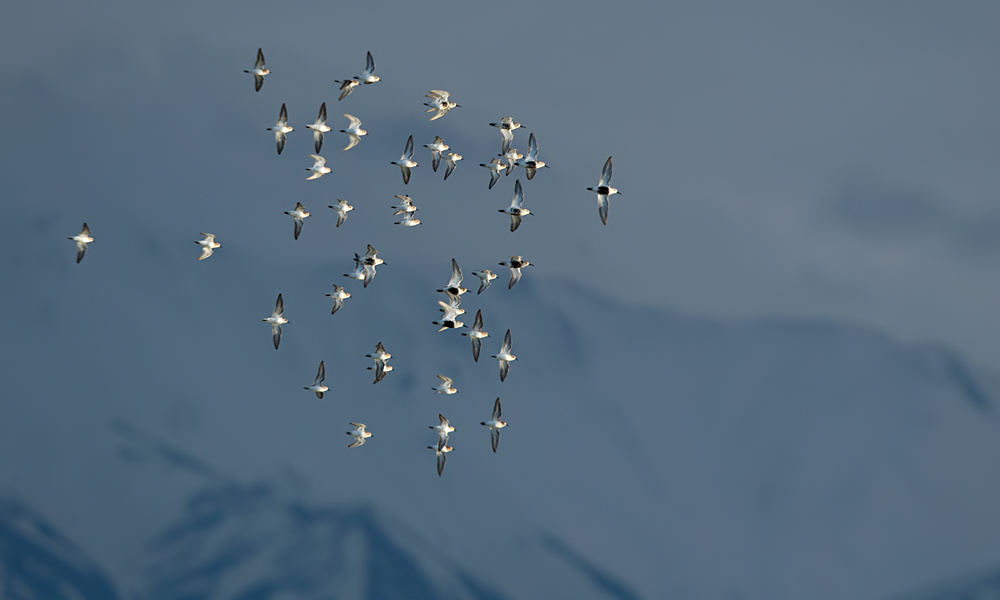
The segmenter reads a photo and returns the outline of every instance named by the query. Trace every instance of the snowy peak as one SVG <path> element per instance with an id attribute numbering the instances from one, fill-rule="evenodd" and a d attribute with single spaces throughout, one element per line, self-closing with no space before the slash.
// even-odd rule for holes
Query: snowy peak
<path id="1" fill-rule="evenodd" d="M 150 545 L 152 563 L 148 571 L 149 599 L 160 600 L 187 598 L 279 598 L 283 600 L 336 597 L 367 598 L 496 599 L 501 597 L 409 531 L 374 507 L 364 505 L 344 508 L 314 507 L 285 493 L 279 486 L 262 483 L 246 485 L 227 483 L 201 491 L 191 498 L 181 519 L 167 527 Z"/>
<path id="2" fill-rule="evenodd" d="M 18 501 L 0 496 L 0 599 L 12 600 L 117 600 L 119 596 L 114 587 L 99 568 L 81 551 L 43 519 Z"/>

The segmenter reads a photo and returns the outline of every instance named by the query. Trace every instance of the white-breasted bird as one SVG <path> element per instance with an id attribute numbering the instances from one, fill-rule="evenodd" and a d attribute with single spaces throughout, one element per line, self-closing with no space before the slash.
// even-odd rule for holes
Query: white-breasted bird
<path id="1" fill-rule="evenodd" d="M 285 211 L 285 214 L 293 217 L 294 225 L 294 239 L 297 240 L 301 232 L 305 218 L 309 217 L 310 213 L 305 211 L 304 206 L 299 202 L 297 202 L 295 208 L 291 211 Z"/>
<path id="2" fill-rule="evenodd" d="M 518 152 L 515 148 L 511 147 L 504 155 L 500 155 L 506 162 L 507 167 L 506 168 L 505 175 L 509 175 L 513 172 L 517 165 L 516 161 L 524 157 L 524 155 Z"/>
<path id="3" fill-rule="evenodd" d="M 374 75 L 375 67 L 376 69 L 374 58 L 369 50 L 366 57 L 366 67 L 362 74 L 354 78 L 365 84 L 371 84 L 380 81 L 380 77 Z"/>
<path id="4" fill-rule="evenodd" d="M 372 354 L 366 354 L 366 357 L 372 358 L 375 362 L 374 367 L 370 367 L 367 369 L 375 371 L 375 381 L 372 383 L 377 383 L 383 379 L 386 373 L 392 370 L 391 366 L 387 365 L 387 362 L 392 355 L 385 351 L 382 342 L 377 342 L 376 351 Z"/>
<path id="5" fill-rule="evenodd" d="M 346 299 L 351 297 L 351 294 L 346 292 L 343 286 L 332 284 L 335 289 L 334 293 L 330 293 L 324 295 L 332 298 L 334 302 L 331 312 L 331 315 L 336 313 L 340 309 L 342 308 Z"/>
<path id="6" fill-rule="evenodd" d="M 522 207 L 524 197 L 522 187 L 519 180 L 516 180 L 514 194 L 510 206 L 506 209 L 500 209 L 499 212 L 509 215 L 511 219 L 510 231 L 513 232 L 517 230 L 521 223 L 522 217 L 531 214 L 529 210 Z"/>
<path id="7" fill-rule="evenodd" d="M 455 431 L 455 427 L 451 426 L 449 420 L 439 413 L 439 425 L 435 426 L 429 426 L 429 428 L 433 429 L 438 433 L 439 439 L 443 440 L 447 444 L 450 433 Z"/>
<path id="8" fill-rule="evenodd" d="M 508 329 L 505 335 L 500 352 L 496 355 L 490 356 L 499 360 L 500 376 L 502 383 L 505 379 L 509 369 L 509 363 L 517 359 L 511 352 L 512 347 L 510 330 Z"/>
<path id="9" fill-rule="evenodd" d="M 348 128 L 344 130 L 339 130 L 343 133 L 346 133 L 349 137 L 349 144 L 342 150 L 346 151 L 357 145 L 360 141 L 361 136 L 367 135 L 367 131 L 360 128 L 361 120 L 349 114 L 345 114 L 343 115 L 351 121 Z"/>
<path id="10" fill-rule="evenodd" d="M 400 221 L 394 222 L 395 225 L 400 225 L 405 227 L 409 227 L 414 226 L 421 224 L 421 220 L 416 218 L 414 212 L 405 212 L 402 217 Z"/>
<path id="11" fill-rule="evenodd" d="M 519 281 L 522 275 L 521 269 L 533 265 L 529 261 L 525 260 L 520 256 L 511 256 L 510 261 L 499 262 L 499 265 L 509 267 L 511 275 L 508 287 L 509 290 Z"/>
<path id="12" fill-rule="evenodd" d="M 279 112 L 279 116 L 275 126 L 267 128 L 267 130 L 274 131 L 277 149 L 277 153 L 280 155 L 284 147 L 286 139 L 286 134 L 295 130 L 292 127 L 288 126 L 288 118 L 286 105 L 283 103 Z"/>
<path id="13" fill-rule="evenodd" d="M 355 428 L 355 430 L 346 432 L 348 435 L 352 435 L 354 437 L 354 441 L 347 447 L 350 448 L 356 447 L 364 444 L 367 438 L 372 436 L 371 432 L 366 431 L 366 425 L 362 423 L 351 422 L 349 424 Z"/>
<path id="14" fill-rule="evenodd" d="M 438 393 L 443 393 L 447 395 L 451 395 L 457 393 L 458 390 L 453 386 L 453 381 L 451 378 L 440 375 L 436 376 L 441 380 L 441 384 L 436 387 L 432 387 L 431 389 Z"/>
<path id="15" fill-rule="evenodd" d="M 419 209 L 413 204 L 413 199 L 407 195 L 395 195 L 393 196 L 401 201 L 398 204 L 390 207 L 397 211 L 392 214 L 396 215 L 413 212 Z"/>
<path id="16" fill-rule="evenodd" d="M 375 371 L 375 379 L 372 384 L 376 384 L 382 380 L 388 372 L 390 372 L 394 370 L 392 366 L 387 364 L 384 362 L 376 361 L 376 365 L 367 367 L 366 370 Z"/>
<path id="17" fill-rule="evenodd" d="M 337 212 L 337 220 L 336 227 L 338 227 L 345 222 L 348 217 L 348 212 L 353 210 L 353 206 L 349 205 L 345 200 L 339 199 L 337 201 L 337 205 L 329 205 L 327 206 Z"/>
<path id="18" fill-rule="evenodd" d="M 480 294 L 485 290 L 489 288 L 492 280 L 497 278 L 498 276 L 488 269 L 478 270 L 471 273 L 480 279 L 480 286 L 476 294 Z"/>
<path id="19" fill-rule="evenodd" d="M 460 107 L 458 104 L 449 100 L 450 93 L 442 90 L 431 90 L 425 97 L 432 98 L 431 102 L 425 102 L 424 105 L 430 107 L 425 112 L 436 112 L 436 114 L 430 118 L 430 122 L 442 117 L 446 114 L 453 108 Z"/>
<path id="20" fill-rule="evenodd" d="M 500 398 L 498 397 L 495 402 L 490 420 L 486 422 L 481 422 L 481 425 L 490 427 L 491 445 L 494 453 L 496 453 L 500 438 L 500 429 L 506 426 L 508 424 L 501 420 L 501 407 Z"/>
<path id="21" fill-rule="evenodd" d="M 505 169 L 507 165 L 503 163 L 501 158 L 493 158 L 489 164 L 480 163 L 480 166 L 490 170 L 490 177 L 489 190 L 493 187 L 500 178 L 500 171 Z"/>
<path id="22" fill-rule="evenodd" d="M 445 180 L 453 173 L 457 166 L 458 161 L 462 160 L 462 156 L 453 152 L 449 152 L 442 155 L 443 159 L 446 164 L 444 179 Z"/>
<path id="23" fill-rule="evenodd" d="M 537 144 L 534 133 L 532 132 L 529 137 L 528 153 L 522 165 L 526 172 L 526 176 L 528 180 L 532 179 L 538 169 L 548 167 L 548 166 L 545 162 L 538 159 L 538 151 Z"/>
<path id="24" fill-rule="evenodd" d="M 610 155 L 602 170 L 602 174 L 598 186 L 594 188 L 586 188 L 598 194 L 598 200 L 599 214 L 603 224 L 606 225 L 608 216 L 609 206 L 609 196 L 621 193 L 615 188 L 610 186 L 610 182 L 612 177 L 612 158 Z"/>
<path id="25" fill-rule="evenodd" d="M 392 355 L 386 351 L 382 342 L 378 342 L 376 348 L 375 352 L 371 354 L 366 354 L 365 356 L 376 360 L 380 360 L 385 361 L 392 357 Z"/>
<path id="26" fill-rule="evenodd" d="M 439 439 L 437 446 L 428 446 L 429 449 L 435 450 L 437 471 L 438 475 L 441 476 L 443 472 L 446 463 L 447 453 L 454 449 L 446 443 L 447 439 Z"/>
<path id="27" fill-rule="evenodd" d="M 306 387 L 304 389 L 312 391 L 316 394 L 319 399 L 322 399 L 325 392 L 329 390 L 328 386 L 323 385 L 325 378 L 325 366 L 324 361 L 321 361 L 319 365 L 317 373 L 312 386 Z"/>
<path id="28" fill-rule="evenodd" d="M 75 236 L 69 237 L 68 239 L 75 241 L 78 249 L 76 262 L 79 264 L 87 253 L 88 248 L 88 244 L 94 241 L 88 224 L 84 222 L 80 233 Z"/>
<path id="29" fill-rule="evenodd" d="M 471 331 L 462 333 L 461 335 L 469 337 L 472 342 L 472 349 L 474 360 L 477 363 L 481 350 L 481 339 L 489 336 L 489 333 L 483 330 L 483 322 L 481 309 L 477 311 Z"/>
<path id="30" fill-rule="evenodd" d="M 452 272 L 450 280 L 445 288 L 436 290 L 437 292 L 442 293 L 447 292 L 459 296 L 467 292 L 469 290 L 460 286 L 463 279 L 463 274 L 461 268 L 454 257 L 452 260 Z"/>
<path id="31" fill-rule="evenodd" d="M 313 173 L 306 180 L 312 180 L 317 179 L 331 172 L 330 168 L 325 166 L 326 162 L 325 158 L 316 154 L 310 154 L 309 156 L 315 160 L 314 165 L 305 169 Z"/>
<path id="32" fill-rule="evenodd" d="M 353 79 L 347 79 L 345 80 L 333 80 L 337 83 L 341 84 L 339 88 L 341 93 L 338 99 L 339 102 L 348 96 L 353 92 L 354 88 L 360 84 L 359 80 Z"/>
<path id="33" fill-rule="evenodd" d="M 215 242 L 215 235 L 208 233 L 202 233 L 200 234 L 206 237 L 202 240 L 195 241 L 195 243 L 202 246 L 201 255 L 196 259 L 200 261 L 212 256 L 214 249 L 220 248 L 221 244 Z"/>
<path id="34" fill-rule="evenodd" d="M 272 330 L 272 337 L 275 349 L 278 349 L 282 335 L 282 330 L 281 326 L 289 322 L 283 315 L 283 303 L 282 294 L 278 294 L 275 307 L 271 316 L 261 320 L 270 323 Z"/>
<path id="35" fill-rule="evenodd" d="M 355 267 L 353 272 L 348 274 L 344 274 L 344 276 L 353 279 L 361 281 L 365 279 L 365 268 L 366 266 L 363 261 L 356 252 L 354 256 Z"/>
<path id="36" fill-rule="evenodd" d="M 401 169 L 404 185 L 408 184 L 412 168 L 418 166 L 417 162 L 412 160 L 413 154 L 413 136 L 410 134 L 404 148 L 404 151 L 398 161 L 392 161 L 390 164 L 398 165 Z"/>
<path id="37" fill-rule="evenodd" d="M 432 158 L 432 170 L 436 172 L 440 163 L 442 152 L 450 148 L 440 136 L 435 136 L 435 140 L 430 144 L 425 144 L 424 147 L 431 150 Z"/>
<path id="38" fill-rule="evenodd" d="M 252 70 L 244 70 L 244 72 L 253 74 L 255 78 L 255 91 L 259 92 L 264 82 L 264 76 L 268 75 L 271 72 L 265 68 L 265 60 L 261 47 L 258 51 L 254 67 Z"/>
<path id="39" fill-rule="evenodd" d="M 507 153 L 512 142 L 513 136 L 513 131 L 523 126 L 523 125 L 514 121 L 512 117 L 503 117 L 499 123 L 490 123 L 490 126 L 497 127 L 500 131 L 502 138 L 502 143 L 501 156 Z"/>
<path id="40" fill-rule="evenodd" d="M 326 125 L 327 113 L 326 104 L 324 101 L 319 110 L 318 116 L 315 123 L 306 125 L 305 127 L 312 130 L 314 135 L 314 147 L 316 155 L 320 153 L 324 140 L 324 133 L 331 131 L 330 127 Z"/>

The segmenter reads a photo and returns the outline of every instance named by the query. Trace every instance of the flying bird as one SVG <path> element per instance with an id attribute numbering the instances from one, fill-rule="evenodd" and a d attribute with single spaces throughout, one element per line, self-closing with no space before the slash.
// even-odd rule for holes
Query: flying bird
<path id="1" fill-rule="evenodd" d="M 348 274 L 344 274 L 344 276 L 352 279 L 359 280 L 365 280 L 365 270 L 366 266 L 363 261 L 356 252 L 354 258 L 355 264 L 355 268 L 353 272 Z"/>
<path id="2" fill-rule="evenodd" d="M 364 282 L 363 287 L 367 288 L 368 285 L 376 274 L 375 267 L 381 264 L 385 264 L 385 261 L 377 257 L 377 250 L 369 244 L 367 247 L 367 251 L 364 257 L 361 261 L 364 265 Z"/>
<path id="3" fill-rule="evenodd" d="M 472 351 L 475 362 L 478 362 L 481 349 L 481 339 L 489 336 L 488 332 L 483 331 L 483 322 L 481 310 L 477 310 L 472 329 L 470 332 L 464 332 L 460 335 L 469 337 L 472 342 Z"/>
<path id="4" fill-rule="evenodd" d="M 440 90 L 431 90 L 425 97 L 432 98 L 432 102 L 425 102 L 424 105 L 430 107 L 425 112 L 436 112 L 436 114 L 429 119 L 433 121 L 444 116 L 453 108 L 460 107 L 457 103 L 449 101 L 450 92 Z"/>
<path id="5" fill-rule="evenodd" d="M 514 121 L 512 117 L 503 117 L 499 123 L 490 123 L 490 126 L 497 127 L 500 131 L 502 138 L 502 143 L 501 156 L 507 153 L 512 142 L 513 136 L 513 131 L 523 126 L 523 125 Z"/>
<path id="6" fill-rule="evenodd" d="M 537 144 L 534 133 L 531 133 L 529 137 L 529 149 L 525 160 L 522 164 L 526 172 L 527 179 L 530 180 L 534 177 L 536 172 L 538 169 L 547 167 L 547 164 L 543 161 L 538 160 L 538 151 Z"/>
<path id="7" fill-rule="evenodd" d="M 511 274 L 508 289 L 511 289 L 520 279 L 522 274 L 521 269 L 528 266 L 532 266 L 529 261 L 525 260 L 520 256 L 512 256 L 509 262 L 500 262 L 499 265 L 509 267 Z"/>
<path id="8" fill-rule="evenodd" d="M 343 115 L 351 121 L 348 128 L 344 130 L 339 130 L 343 133 L 346 133 L 349 137 L 349 144 L 342 150 L 346 151 L 357 145 L 360 141 L 361 136 L 367 135 L 367 131 L 360 129 L 361 120 L 349 114 L 345 114 Z"/>
<path id="9" fill-rule="evenodd" d="M 507 167 L 506 168 L 505 175 L 509 175 L 513 172 L 517 165 L 516 161 L 520 159 L 524 156 L 511 146 L 505 154 L 500 155 L 506 162 Z"/>
<path id="10" fill-rule="evenodd" d="M 405 212 L 402 217 L 400 221 L 394 222 L 395 225 L 400 225 L 405 227 L 409 227 L 419 225 L 422 221 L 414 217 L 414 212 Z"/>
<path id="11" fill-rule="evenodd" d="M 443 393 L 447 395 L 451 395 L 457 393 L 458 390 L 453 386 L 453 381 L 451 378 L 440 375 L 436 376 L 441 380 L 441 384 L 436 387 L 432 387 L 431 389 L 438 393 Z"/>
<path id="12" fill-rule="evenodd" d="M 319 110 L 318 116 L 314 124 L 306 124 L 305 128 L 313 130 L 314 138 L 314 147 L 316 155 L 320 153 L 324 139 L 324 133 L 331 131 L 331 128 L 326 125 L 327 113 L 325 101 L 323 102 Z"/>
<path id="13" fill-rule="evenodd" d="M 393 196 L 401 201 L 398 204 L 390 207 L 397 210 L 392 214 L 396 215 L 414 212 L 419 209 L 413 204 L 413 199 L 407 195 L 395 195 Z"/>
<path id="14" fill-rule="evenodd" d="M 385 361 L 392 357 L 392 355 L 386 351 L 382 342 L 378 342 L 376 348 L 375 352 L 372 354 L 366 354 L 365 356 L 376 360 L 380 360 Z"/>
<path id="15" fill-rule="evenodd" d="M 480 279 L 480 286 L 477 294 L 481 294 L 485 290 L 489 288 L 493 279 L 497 278 L 497 275 L 488 269 L 483 269 L 485 270 L 475 271 L 471 273 Z"/>
<path id="16" fill-rule="evenodd" d="M 447 303 L 439 301 L 438 304 L 442 307 L 441 310 L 445 313 L 441 321 L 434 321 L 433 324 L 440 326 L 438 332 L 448 329 L 453 329 L 465 327 L 464 323 L 457 320 L 457 317 L 465 312 L 464 309 L 459 308 L 461 301 L 459 296 L 450 292 L 445 291 L 451 303 Z"/>
<path id="17" fill-rule="evenodd" d="M 266 129 L 273 131 L 275 135 L 277 150 L 278 154 L 280 155 L 285 144 L 286 138 L 286 134 L 293 131 L 293 128 L 288 126 L 288 118 L 286 106 L 283 102 L 280 110 L 278 119 L 276 123 L 275 127 Z"/>
<path id="18" fill-rule="evenodd" d="M 79 264 L 87 253 L 88 248 L 88 244 L 94 241 L 89 227 L 85 221 L 80 232 L 80 233 L 67 239 L 75 241 L 78 249 L 76 262 Z"/>
<path id="19" fill-rule="evenodd" d="M 325 378 L 325 368 L 324 361 L 321 361 L 318 368 L 317 374 L 312 385 L 303 389 L 315 392 L 318 398 L 322 399 L 325 392 L 329 390 L 328 386 L 323 385 Z"/>
<path id="20" fill-rule="evenodd" d="M 455 427 L 451 426 L 449 420 L 439 413 L 439 425 L 435 426 L 429 426 L 429 428 L 433 429 L 439 434 L 439 439 L 443 440 L 445 444 L 447 444 L 450 433 L 455 431 Z"/>
<path id="21" fill-rule="evenodd" d="M 448 292 L 457 296 L 459 296 L 467 292 L 468 290 L 460 285 L 463 279 L 463 275 L 460 267 L 456 259 L 452 258 L 452 273 L 451 278 L 445 288 L 436 290 L 438 292 Z"/>
<path id="22" fill-rule="evenodd" d="M 333 298 L 334 302 L 331 312 L 331 315 L 335 314 L 338 310 L 342 308 L 346 299 L 351 297 L 351 294 L 346 292 L 343 286 L 333 284 L 335 289 L 334 293 L 328 293 L 324 295 Z"/>
<path id="23" fill-rule="evenodd" d="M 507 209 L 501 209 L 498 211 L 509 215 L 511 219 L 510 231 L 515 232 L 521 223 L 522 217 L 531 214 L 529 210 L 522 207 L 524 197 L 522 187 L 519 180 L 516 180 L 514 195 L 512 199 L 511 204 Z"/>
<path id="24" fill-rule="evenodd" d="M 437 446 L 428 446 L 429 449 L 435 450 L 436 456 L 437 473 L 441 477 L 445 466 L 447 453 L 453 450 L 452 446 L 448 446 L 445 439 L 439 439 Z"/>
<path id="25" fill-rule="evenodd" d="M 252 70 L 244 70 L 244 72 L 253 74 L 255 79 L 255 91 L 259 92 L 264 82 L 264 76 L 268 75 L 271 72 L 265 68 L 265 59 L 261 49 L 259 47 L 254 67 Z"/>
<path id="26" fill-rule="evenodd" d="M 202 246 L 201 255 L 196 259 L 200 261 L 212 256 L 214 249 L 222 247 L 220 243 L 215 242 L 215 235 L 208 233 L 202 233 L 200 234 L 206 237 L 202 240 L 195 241 L 195 243 Z"/>
<path id="27" fill-rule="evenodd" d="M 451 147 L 443 142 L 445 141 L 439 136 L 435 136 L 435 140 L 430 144 L 425 144 L 424 147 L 431 150 L 432 158 L 432 170 L 436 172 L 440 163 L 443 151 L 447 150 Z"/>
<path id="28" fill-rule="evenodd" d="M 500 352 L 492 357 L 499 360 L 500 372 L 500 376 L 502 383 L 505 379 L 509 369 L 509 363 L 516 360 L 516 356 L 511 354 L 511 336 L 509 328 L 505 335 Z"/>
<path id="29" fill-rule="evenodd" d="M 286 211 L 283 213 L 293 217 L 294 225 L 294 239 L 297 240 L 302 230 L 304 219 L 310 216 L 310 213 L 305 211 L 304 206 L 298 201 L 293 211 Z"/>
<path id="30" fill-rule="evenodd" d="M 490 420 L 486 422 L 481 422 L 481 425 L 490 427 L 491 443 L 493 452 L 496 453 L 500 437 L 500 429 L 506 426 L 508 424 L 501 420 L 501 407 L 500 398 L 497 398 L 495 402 L 492 414 Z"/>
<path id="31" fill-rule="evenodd" d="M 404 185 L 408 184 L 411 172 L 411 168 L 418 166 L 417 162 L 412 160 L 413 152 L 413 136 L 410 135 L 404 148 L 404 151 L 398 161 L 393 161 L 389 164 L 394 164 L 400 166 L 404 183 Z"/>
<path id="32" fill-rule="evenodd" d="M 351 448 L 365 444 L 366 439 L 372 436 L 371 432 L 366 431 L 366 424 L 351 422 L 350 425 L 356 428 L 355 430 L 346 432 L 349 435 L 353 435 L 354 441 L 347 448 Z"/>
<path id="33" fill-rule="evenodd" d="M 392 366 L 387 364 L 377 362 L 375 367 L 370 366 L 365 369 L 371 371 L 375 371 L 376 377 L 372 384 L 376 384 L 379 382 L 385 377 L 386 373 L 390 372 L 394 370 Z"/>
<path id="34" fill-rule="evenodd" d="M 338 101 L 342 100 L 351 94 L 356 86 L 361 82 L 355 79 L 347 79 L 345 80 L 335 80 L 335 82 L 341 84 L 339 88 L 341 92 Z"/>
<path id="35" fill-rule="evenodd" d="M 365 84 L 371 84 L 380 81 L 380 77 L 374 75 L 375 68 L 375 62 L 370 51 L 368 50 L 366 60 L 366 67 L 362 74 L 355 78 Z"/>
<path id="36" fill-rule="evenodd" d="M 452 152 L 443 154 L 443 159 L 446 164 L 444 179 L 445 180 L 453 173 L 457 166 L 458 161 L 462 160 L 463 156 Z"/>
<path id="37" fill-rule="evenodd" d="M 279 346 L 282 334 L 281 325 L 288 323 L 289 321 L 283 317 L 283 301 L 282 296 L 279 292 L 276 302 L 274 310 L 271 317 L 261 320 L 270 323 L 272 330 L 272 336 L 275 349 L 277 350 Z"/>
<path id="38" fill-rule="evenodd" d="M 461 299 L 459 295 L 455 294 L 448 290 L 440 290 L 447 295 L 449 302 L 438 301 L 438 303 L 441 307 L 439 310 L 446 313 L 451 313 L 454 317 L 465 313 L 466 311 L 460 308 L 461 303 Z"/>
<path id="39" fill-rule="evenodd" d="M 315 154 L 308 155 L 315 160 L 314 165 L 306 169 L 307 170 L 313 172 L 306 180 L 313 180 L 322 177 L 323 175 L 331 172 L 330 168 L 325 166 L 326 160 L 323 156 Z"/>
<path id="40" fill-rule="evenodd" d="M 391 366 L 387 365 L 387 361 L 392 355 L 385 351 L 382 342 L 377 342 L 376 351 L 372 354 L 366 354 L 366 357 L 372 358 L 375 362 L 375 367 L 368 367 L 369 370 L 374 370 L 376 377 L 374 383 L 377 383 L 383 379 L 386 373 L 392 370 Z"/>
<path id="41" fill-rule="evenodd" d="M 490 175 L 491 179 L 489 185 L 490 190 L 500 178 L 500 171 L 508 166 L 501 161 L 501 158 L 493 158 L 489 164 L 481 164 L 479 165 L 490 170 Z"/>
<path id="42" fill-rule="evenodd" d="M 610 182 L 612 177 L 612 158 L 610 155 L 602 170 L 602 174 L 598 186 L 594 188 L 586 188 L 590 191 L 597 193 L 598 201 L 599 214 L 603 224 L 606 225 L 608 216 L 609 204 L 609 196 L 621 193 L 615 188 L 610 186 Z"/>
<path id="43" fill-rule="evenodd" d="M 332 205 L 328 205 L 328 207 L 336 211 L 338 217 L 336 227 L 338 227 L 345 222 L 348 217 L 348 212 L 353 210 L 353 206 L 349 205 L 345 200 L 338 199 L 338 203 L 336 206 Z"/>

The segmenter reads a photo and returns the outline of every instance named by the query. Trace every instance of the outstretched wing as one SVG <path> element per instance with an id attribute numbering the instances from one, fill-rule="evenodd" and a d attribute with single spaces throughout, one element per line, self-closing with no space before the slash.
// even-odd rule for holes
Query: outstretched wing
<path id="1" fill-rule="evenodd" d="M 511 289 L 520 279 L 522 274 L 520 268 L 510 267 L 511 275 L 509 283 L 508 289 Z"/>
<path id="2" fill-rule="evenodd" d="M 612 158 L 610 155 L 603 168 L 601 178 L 599 183 L 599 187 L 609 187 L 612 176 Z"/>

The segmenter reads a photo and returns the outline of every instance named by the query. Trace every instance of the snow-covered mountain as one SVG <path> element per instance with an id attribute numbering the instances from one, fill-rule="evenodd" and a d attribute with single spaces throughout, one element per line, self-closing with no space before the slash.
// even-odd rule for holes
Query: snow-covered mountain
<path id="1" fill-rule="evenodd" d="M 84 552 L 71 541 L 67 539 L 49 522 L 9 494 L 0 494 L 0 598 L 10 600 L 117 600 L 120 596 L 100 568 L 92 562 Z"/>
<path id="2" fill-rule="evenodd" d="M 406 561 L 422 566 L 427 555 L 455 564 L 442 579 L 423 571 L 420 577 L 456 597 L 495 595 L 518 597 L 880 598 L 1000 557 L 999 484 L 992 475 L 1000 449 L 997 378 L 941 347 L 905 345 L 879 333 L 841 323 L 803 319 L 717 321 L 622 304 L 591 288 L 546 277 L 544 265 L 528 270 L 513 291 L 498 283 L 484 294 L 464 296 L 468 320 L 482 307 L 488 337 L 479 363 L 473 363 L 468 338 L 435 329 L 437 289 L 448 279 L 450 254 L 429 241 L 440 232 L 408 232 L 428 240 L 372 236 L 388 264 L 333 317 L 325 294 L 351 267 L 347 258 L 367 240 L 344 226 L 332 238 L 317 234 L 276 251 L 233 245 L 201 264 L 171 240 L 184 232 L 136 227 L 119 230 L 106 246 L 136 248 L 137 256 L 111 252 L 75 270 L 54 247 L 14 259 L 9 267 L 18 295 L 0 352 L 8 397 L 0 406 L 0 480 L 89 554 L 124 591 L 153 590 L 164 598 L 188 590 L 277 590 L 289 595 L 329 585 L 363 590 L 364 574 L 310 580 L 308 571 L 273 580 L 252 577 L 258 560 L 272 563 L 337 531 L 369 548 L 396 538 L 385 522 L 402 522 L 423 545 L 407 546 Z M 184 452 L 171 461 L 148 461 L 121 446 L 122 426 L 125 422 Z M 457 427 L 444 476 L 436 476 L 431 445 L 439 412 Z M 199 517 L 191 498 L 226 507 L 215 527 L 172 537 L 165 532 Z M 244 530 L 253 544 L 251 553 L 194 583 L 192 575 L 228 558 L 226 536 Z M 277 353 L 263 322 L 281 291 L 290 323 Z M 365 355 L 382 340 L 397 370 L 375 386 Z M 494 455 L 484 426 L 495 398 L 501 397 L 508 426 Z M 504 384 L 491 358 L 510 327 L 517 357 Z M 456 257 L 467 272 L 502 260 L 473 247 Z M 375 435 L 364 447 L 348 450 L 348 421 L 364 421 Z M 285 472 L 294 472 L 304 494 L 254 487 Z M 321 401 L 304 389 L 325 359 L 331 392 Z M 460 393 L 447 397 L 430 392 L 438 373 L 453 377 Z M 26 226 L 35 235 L 52 235 L 52 223 L 37 219 Z M 320 563 L 347 546 L 329 545 L 315 557 Z M 317 531 L 296 533 L 300 518 L 314 523 Z M 0 231 L 15 239 L 14 223 L 3 222 Z M 418 257 L 411 246 L 432 248 Z"/>

